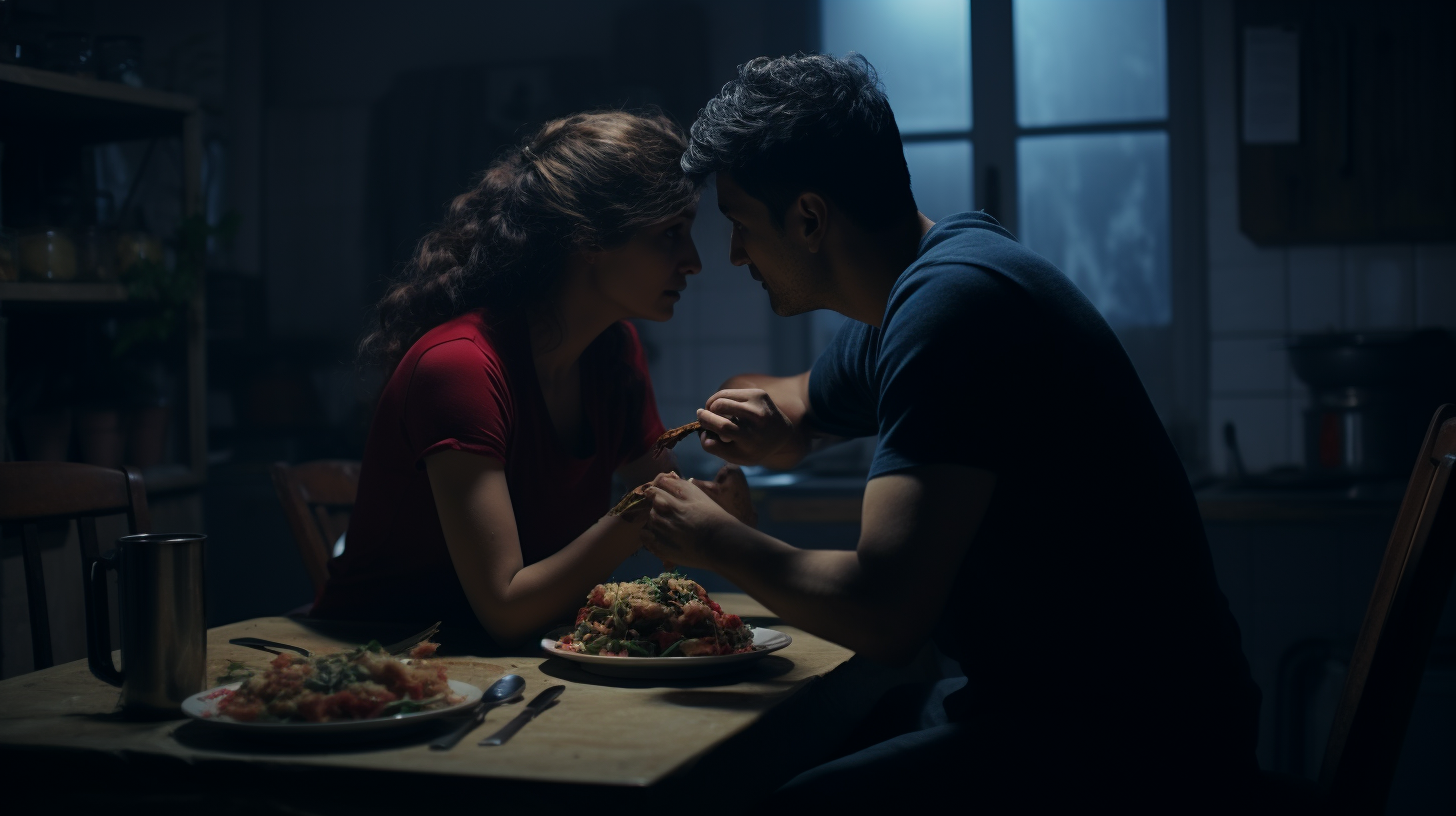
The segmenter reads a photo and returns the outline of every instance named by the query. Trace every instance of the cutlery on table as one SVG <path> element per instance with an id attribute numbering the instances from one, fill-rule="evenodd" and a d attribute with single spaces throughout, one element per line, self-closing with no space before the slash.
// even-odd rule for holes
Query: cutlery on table
<path id="1" fill-rule="evenodd" d="M 391 655 L 399 655 L 411 649 L 415 646 L 427 640 L 439 631 L 442 621 L 437 621 L 424 630 L 400 641 L 385 647 L 384 651 Z"/>
<path id="2" fill-rule="evenodd" d="M 311 656 L 311 651 L 301 647 L 253 637 L 241 637 L 228 640 L 230 644 L 238 645 L 278 653 L 272 650 L 288 650 L 296 652 L 305 657 Z M 438 621 L 423 631 L 383 648 L 384 652 L 391 655 L 398 655 L 406 652 L 415 646 L 431 637 L 438 632 L 442 622 Z"/>
<path id="3" fill-rule="evenodd" d="M 526 707 L 522 712 L 495 733 L 478 743 L 481 746 L 501 746 L 527 723 L 544 710 L 554 704 L 566 687 L 558 685 L 549 687 L 536 696 Z"/>
<path id="4" fill-rule="evenodd" d="M 237 645 L 278 653 L 272 650 L 287 650 L 296 652 L 305 657 L 311 656 L 311 652 L 301 647 L 252 637 L 241 637 L 228 640 L 230 644 Z"/>
<path id="5" fill-rule="evenodd" d="M 480 701 L 471 711 L 465 720 L 454 730 L 429 743 L 430 748 L 436 750 L 448 750 L 458 743 L 465 735 L 482 723 L 488 711 L 495 706 L 519 700 L 525 684 L 524 679 L 517 675 L 506 675 L 490 686 L 484 693 Z"/>

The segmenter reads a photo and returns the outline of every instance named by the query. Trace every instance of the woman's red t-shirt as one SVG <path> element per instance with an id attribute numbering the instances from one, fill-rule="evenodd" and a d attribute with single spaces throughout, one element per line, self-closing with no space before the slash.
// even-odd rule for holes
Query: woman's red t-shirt
<path id="1" fill-rule="evenodd" d="M 369 432 L 344 554 L 329 563 L 330 577 L 312 612 L 315 617 L 377 621 L 474 620 L 447 549 L 423 460 L 447 448 L 490 457 L 503 463 L 525 564 L 535 563 L 558 551 L 596 522 L 612 506 L 611 477 L 621 465 L 641 457 L 664 429 L 656 409 L 645 357 L 636 329 L 624 321 L 603 334 L 584 353 L 581 362 L 583 414 L 592 434 L 592 454 L 579 459 L 561 445 L 542 398 L 524 327 L 490 326 L 480 312 L 471 312 L 432 329 L 411 347 L 384 388 Z"/>

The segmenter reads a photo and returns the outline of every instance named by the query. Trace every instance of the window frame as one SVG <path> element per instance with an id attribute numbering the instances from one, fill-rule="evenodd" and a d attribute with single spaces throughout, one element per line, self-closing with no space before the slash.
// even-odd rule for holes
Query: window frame
<path id="1" fill-rule="evenodd" d="M 1166 118 L 1109 123 L 1022 127 L 1017 119 L 1012 0 L 970 0 L 973 120 L 977 131 L 973 156 L 975 201 L 1014 234 L 1020 235 L 1016 145 L 1021 137 L 1162 131 L 1168 133 L 1171 322 L 1164 332 L 1122 329 L 1117 333 L 1136 364 L 1154 347 L 1167 355 L 1161 381 L 1145 383 L 1190 475 L 1208 472 L 1208 376 L 1206 220 L 1205 215 L 1201 20 L 1197 4 L 1165 0 L 1168 105 Z"/>
<path id="2" fill-rule="evenodd" d="M 1165 0 L 1168 105 L 1166 119 L 1022 128 L 1017 118 L 1012 0 L 966 0 L 970 5 L 972 128 L 901 135 L 904 143 L 968 140 L 972 146 L 972 205 L 987 212 L 1018 235 L 1017 143 L 1022 136 L 1166 131 L 1169 144 L 1169 197 L 1171 323 L 1162 331 L 1118 330 L 1119 336 L 1136 366 L 1152 349 L 1164 356 L 1162 378 L 1146 386 L 1189 474 L 1196 477 L 1209 472 L 1210 457 L 1208 432 L 1209 362 L 1202 49 L 1201 16 L 1198 4 Z M 801 372 L 814 363 L 813 323 L 807 315 L 783 323 L 780 362 Z M 821 0 L 812 31 L 816 48 L 822 51 L 822 4 L 833 0 Z"/>

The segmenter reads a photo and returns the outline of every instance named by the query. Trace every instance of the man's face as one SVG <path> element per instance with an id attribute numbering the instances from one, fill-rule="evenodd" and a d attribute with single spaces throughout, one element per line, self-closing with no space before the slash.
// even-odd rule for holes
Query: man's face
<path id="1" fill-rule="evenodd" d="M 783 228 L 776 226 L 767 205 L 744 191 L 728 173 L 719 171 L 716 178 L 718 207 L 733 225 L 729 261 L 737 266 L 747 266 L 752 277 L 760 282 L 768 293 L 772 310 L 780 316 L 790 316 L 825 307 L 816 284 L 821 275 L 814 256 L 801 241 L 794 240 L 793 219 L 788 219 Z"/>

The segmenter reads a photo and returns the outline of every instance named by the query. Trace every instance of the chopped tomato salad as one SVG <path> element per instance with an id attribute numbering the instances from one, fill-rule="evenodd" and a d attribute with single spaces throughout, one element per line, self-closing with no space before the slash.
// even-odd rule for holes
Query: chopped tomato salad
<path id="1" fill-rule="evenodd" d="M 307 658 L 289 653 L 280 654 L 266 671 L 250 678 L 219 702 L 217 713 L 239 721 L 252 722 L 302 721 L 317 722 L 367 719 L 421 711 L 458 703 L 465 699 L 451 692 L 444 667 L 418 661 L 409 665 L 384 653 L 377 641 L 345 652 Z M 433 654 L 434 650 L 421 643 L 411 654 Z"/>
<path id="2" fill-rule="evenodd" d="M 675 571 L 628 582 L 599 584 L 588 595 L 587 604 L 578 611 L 575 630 L 558 639 L 556 648 L 588 654 L 627 657 L 688 657 L 732 654 L 753 651 L 753 630 L 736 615 L 725 613 L 719 605 L 711 600 L 702 586 Z"/>

